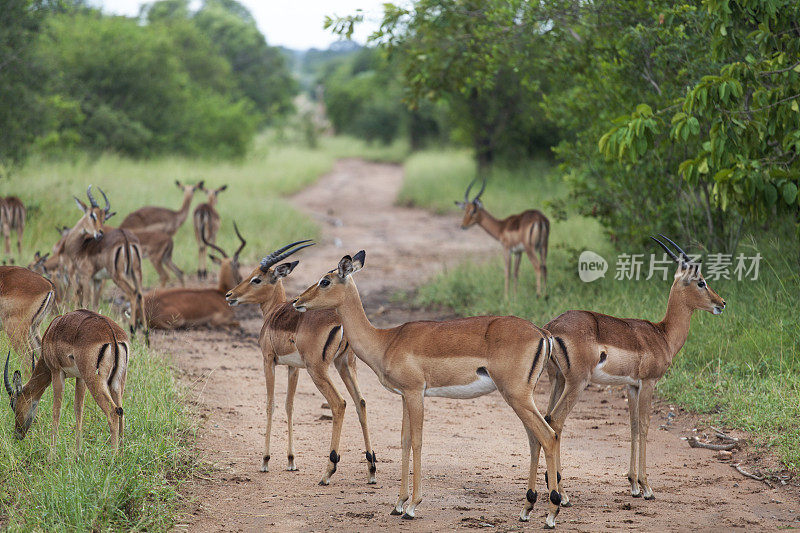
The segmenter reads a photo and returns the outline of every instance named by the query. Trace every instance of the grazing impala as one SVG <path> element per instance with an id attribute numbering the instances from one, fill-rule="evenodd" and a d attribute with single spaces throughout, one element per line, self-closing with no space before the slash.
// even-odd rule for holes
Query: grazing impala
<path id="1" fill-rule="evenodd" d="M 90 202 L 88 208 L 79 198 L 74 199 L 84 214 L 66 236 L 62 258 L 66 261 L 70 279 L 77 280 L 77 291 L 81 302 L 97 308 L 103 281 L 109 277 L 124 293 L 130 305 L 130 331 L 135 332 L 139 325 L 143 324 L 147 333 L 142 294 L 141 249 L 138 240 L 133 233 L 127 230 L 109 228 L 103 223 L 115 213 L 110 213 L 110 204 L 105 196 L 106 208 L 100 208 L 91 193 L 91 184 L 87 190 L 87 196 Z"/>
<path id="2" fill-rule="evenodd" d="M 239 254 L 247 243 L 239 232 L 235 223 L 234 228 L 241 244 L 231 258 L 219 247 L 210 243 L 205 243 L 219 252 L 223 259 L 218 259 L 212 256 L 212 260 L 220 264 L 218 288 L 180 288 L 152 291 L 145 295 L 145 307 L 150 327 L 158 329 L 171 329 L 204 325 L 215 327 L 238 326 L 233 310 L 228 306 L 225 298 L 225 294 L 243 280 L 239 271 Z"/>
<path id="3" fill-rule="evenodd" d="M 540 210 L 528 210 L 501 220 L 497 219 L 484 209 L 480 198 L 487 186 L 484 179 L 481 189 L 473 199 L 469 201 L 469 192 L 476 181 L 472 181 L 466 190 L 463 202 L 455 202 L 464 212 L 461 228 L 466 229 L 477 223 L 490 235 L 499 241 L 504 248 L 505 274 L 504 295 L 508 297 L 509 281 L 512 276 L 512 262 L 514 290 L 516 292 L 522 251 L 526 253 L 536 272 L 537 288 L 537 295 L 545 294 L 547 273 L 546 263 L 548 247 L 549 229 L 549 221 Z"/>
<path id="4" fill-rule="evenodd" d="M 721 314 L 726 306 L 725 301 L 710 288 L 700 272 L 699 265 L 692 262 L 688 255 L 667 237 L 660 235 L 679 251 L 680 258 L 663 243 L 651 236 L 678 265 L 669 295 L 665 318 L 659 322 L 637 319 L 622 319 L 590 311 L 568 311 L 555 318 L 544 327 L 555 337 L 554 356 L 559 356 L 548 362 L 548 372 L 552 386 L 546 418 L 556 432 L 561 434 L 566 418 L 589 382 L 595 383 L 627 386 L 628 404 L 631 426 L 631 452 L 628 476 L 632 496 L 655 499 L 646 475 L 646 448 L 651 409 L 651 401 L 655 385 L 667 370 L 687 339 L 692 315 L 695 310 L 704 310 L 716 315 Z M 569 501 L 562 490 L 562 501 Z"/>
<path id="5" fill-rule="evenodd" d="M 55 297 L 55 287 L 51 282 L 40 275 L 25 268 L 14 266 L 0 266 L 0 325 L 9 337 L 12 346 L 20 359 L 30 354 L 31 358 L 31 369 L 35 361 L 35 352 L 41 351 L 41 338 L 38 333 L 38 329 L 45 315 L 49 312 Z M 23 368 L 29 368 L 26 363 Z"/>
<path id="6" fill-rule="evenodd" d="M 286 404 L 288 427 L 288 470 L 297 470 L 294 459 L 292 418 L 293 404 L 300 368 L 305 368 L 331 408 L 333 425 L 328 464 L 320 484 L 328 485 L 340 459 L 338 452 L 346 403 L 327 375 L 332 362 L 335 366 L 355 404 L 365 443 L 369 474 L 368 483 L 375 483 L 376 463 L 375 453 L 371 446 L 367 424 L 366 403 L 360 391 L 356 372 L 355 355 L 348 345 L 338 316 L 331 310 L 312 311 L 301 315 L 287 302 L 282 281 L 297 265 L 299 261 L 277 264 L 302 248 L 309 246 L 308 241 L 299 241 L 279 249 L 262 259 L 260 265 L 238 286 L 227 294 L 226 298 L 232 306 L 241 303 L 254 303 L 260 305 L 265 320 L 258 340 L 262 350 L 267 389 L 267 424 L 262 471 L 268 471 L 272 417 L 274 409 L 274 385 L 276 365 L 288 365 L 288 382 Z"/>
<path id="7" fill-rule="evenodd" d="M 392 513 L 412 519 L 421 500 L 421 457 L 424 397 L 435 396 L 463 399 L 474 398 L 498 390 L 523 423 L 531 446 L 531 459 L 526 503 L 520 516 L 526 522 L 537 496 L 534 489 L 538 455 L 534 458 L 534 443 L 541 442 L 544 449 L 549 477 L 549 510 L 545 525 L 553 529 L 561 500 L 556 483 L 556 457 L 558 434 L 546 423 L 533 402 L 533 390 L 551 354 L 552 340 L 548 333 L 529 322 L 515 317 L 482 316 L 439 322 L 428 321 L 410 322 L 390 329 L 376 329 L 368 320 L 352 275 L 363 267 L 366 252 L 361 251 L 353 257 L 344 256 L 336 268 L 323 276 L 318 283 L 310 287 L 292 303 L 298 311 L 331 309 L 337 312 L 354 353 L 374 371 L 385 388 L 402 396 L 402 479 L 399 497 Z M 413 494 L 408 505 L 409 452 L 413 448 Z"/>
<path id="8" fill-rule="evenodd" d="M 227 185 L 214 189 L 207 190 L 201 183 L 201 190 L 207 193 L 207 202 L 197 206 L 193 214 L 193 222 L 195 235 L 199 248 L 198 271 L 198 277 L 202 279 L 206 278 L 208 273 L 206 269 L 206 242 L 215 243 L 217 234 L 220 227 L 220 216 L 216 209 L 217 197 L 219 193 L 227 189 Z"/>
<path id="9" fill-rule="evenodd" d="M 190 206 L 194 193 L 204 185 L 202 181 L 195 185 L 184 184 L 176 180 L 176 186 L 182 190 L 184 195 L 181 207 L 177 211 L 162 207 L 146 206 L 134 211 L 127 216 L 120 225 L 120 228 L 135 231 L 155 231 L 164 232 L 172 238 L 188 216 Z"/>
<path id="10" fill-rule="evenodd" d="M 11 196 L 4 198 L 0 198 L 0 224 L 4 238 L 5 254 L 11 254 L 10 241 L 11 231 L 14 230 L 17 236 L 17 249 L 19 254 L 21 254 L 21 243 L 26 221 L 26 210 L 21 200 L 15 196 Z"/>
<path id="11" fill-rule="evenodd" d="M 111 435 L 111 446 L 116 450 L 123 435 L 124 422 L 123 399 L 130 349 L 126 333 L 111 319 L 86 309 L 79 309 L 55 318 L 48 327 L 42 340 L 42 353 L 30 379 L 23 388 L 19 371 L 14 371 L 11 383 L 8 376 L 9 356 L 6 360 L 4 370 L 4 386 L 11 399 L 11 407 L 15 414 L 15 437 L 23 439 L 35 417 L 39 400 L 52 382 L 53 388 L 53 417 L 51 447 L 49 458 L 54 458 L 65 378 L 76 377 L 74 408 L 76 421 L 76 450 L 80 450 L 84 401 L 87 388 L 97 404 L 107 417 Z"/>

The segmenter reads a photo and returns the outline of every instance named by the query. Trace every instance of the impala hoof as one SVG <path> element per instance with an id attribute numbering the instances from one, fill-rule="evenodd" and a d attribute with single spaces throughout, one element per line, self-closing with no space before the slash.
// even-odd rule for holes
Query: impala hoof
<path id="1" fill-rule="evenodd" d="M 320 486 L 328 486 L 330 482 L 329 480 L 322 479 L 319 483 Z"/>
<path id="2" fill-rule="evenodd" d="M 402 511 L 398 511 L 397 509 L 393 508 L 391 512 L 390 511 L 390 515 L 397 516 L 403 514 Z"/>
<path id="3" fill-rule="evenodd" d="M 645 500 L 653 500 L 655 499 L 655 495 L 652 493 L 648 494 L 647 493 L 644 497 Z"/>
<path id="4" fill-rule="evenodd" d="M 401 519 L 406 520 L 413 520 L 414 518 L 414 516 L 407 513 L 403 513 L 401 517 Z"/>

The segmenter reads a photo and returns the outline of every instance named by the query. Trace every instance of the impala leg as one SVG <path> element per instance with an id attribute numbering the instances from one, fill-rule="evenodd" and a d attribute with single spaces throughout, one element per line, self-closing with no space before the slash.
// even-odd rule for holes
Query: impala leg
<path id="1" fill-rule="evenodd" d="M 169 277 L 162 264 L 163 258 L 151 256 L 150 259 L 151 263 L 158 274 L 160 286 L 165 287 Z"/>
<path id="2" fill-rule="evenodd" d="M 275 366 L 274 358 L 271 354 L 268 356 L 264 355 L 264 369 L 267 393 L 267 419 L 265 439 L 265 449 L 262 462 L 261 472 L 269 472 L 268 465 L 270 458 L 270 441 L 272 420 L 274 409 Z"/>
<path id="3" fill-rule="evenodd" d="M 308 372 L 318 389 L 323 395 L 327 401 L 332 411 L 333 426 L 332 431 L 328 466 L 319 484 L 324 486 L 329 484 L 331 476 L 336 472 L 340 457 L 337 451 L 339 447 L 341 434 L 345 411 L 346 402 L 333 385 L 330 380 L 327 370 L 327 364 L 322 369 L 308 368 Z"/>
<path id="4" fill-rule="evenodd" d="M 409 497 L 408 491 L 409 473 L 409 461 L 411 446 L 410 423 L 408 409 L 406 403 L 405 396 L 403 396 L 403 414 L 401 434 L 401 446 L 402 450 L 401 463 L 401 484 L 398 499 L 395 506 L 390 514 L 395 515 L 399 515 L 403 514 L 403 508 L 405 503 Z"/>
<path id="5" fill-rule="evenodd" d="M 93 387 L 90 391 L 94 400 L 106 416 L 108 421 L 111 438 L 110 445 L 115 452 L 119 449 L 119 436 L 120 420 L 123 414 L 122 407 L 117 405 L 112 398 L 111 394 L 107 387 L 104 383 L 97 387 Z"/>
<path id="6" fill-rule="evenodd" d="M 20 227 L 19 226 L 16 230 L 17 234 L 17 243 L 18 255 L 22 256 L 21 245 L 24 228 Z"/>
<path id="7" fill-rule="evenodd" d="M 206 276 L 206 247 L 203 243 L 199 245 L 198 260 L 198 278 L 203 280 Z"/>
<path id="8" fill-rule="evenodd" d="M 364 440 L 369 473 L 368 484 L 372 484 L 376 483 L 376 460 L 374 451 L 371 445 L 367 421 L 366 402 L 361 393 L 358 382 L 355 355 L 351 350 L 346 353 L 335 360 L 334 363 L 345 385 L 349 394 L 354 401 L 359 420 L 362 430 Z"/>
<path id="9" fill-rule="evenodd" d="M 415 509 L 422 499 L 421 475 L 422 469 L 421 465 L 422 461 L 421 453 L 424 415 L 424 399 L 422 391 L 404 394 L 408 409 L 410 435 L 411 439 L 411 445 L 413 452 L 413 487 L 411 500 L 410 504 L 406 506 L 405 511 L 401 518 L 406 519 L 413 519 L 415 516 Z"/>
<path id="10" fill-rule="evenodd" d="M 181 286 L 185 286 L 184 273 L 172 260 L 171 254 L 165 258 L 164 263 L 176 276 L 179 281 Z"/>
<path id="11" fill-rule="evenodd" d="M 513 254 L 514 267 L 513 276 L 514 285 L 513 288 L 514 293 L 516 294 L 518 287 L 518 283 L 519 271 L 521 260 L 521 252 L 517 252 Z"/>
<path id="12" fill-rule="evenodd" d="M 640 390 L 638 386 L 627 386 L 628 405 L 630 418 L 631 440 L 630 463 L 628 474 L 628 478 L 631 488 L 631 495 L 634 497 L 641 497 L 638 481 L 637 462 L 639 439 L 639 396 Z"/>
<path id="13" fill-rule="evenodd" d="M 643 492 L 643 497 L 647 500 L 655 499 L 654 494 L 647 480 L 646 467 L 646 454 L 647 438 L 650 421 L 652 396 L 655 384 L 654 380 L 642 381 L 639 393 L 639 405 L 638 409 L 639 419 L 639 459 L 638 482 Z"/>
<path id="14" fill-rule="evenodd" d="M 111 389 L 110 392 L 113 403 L 117 406 L 116 411 L 118 415 L 117 420 L 119 445 L 123 444 L 124 430 L 124 422 L 123 399 L 126 374 L 123 374 L 119 379 L 119 389 L 117 390 Z M 127 352 L 125 356 L 127 359 Z"/>
<path id="15" fill-rule="evenodd" d="M 75 391 L 74 408 L 76 424 L 75 435 L 75 452 L 79 454 L 81 447 L 82 434 L 83 412 L 86 389 L 86 385 L 84 380 L 80 378 L 76 379 Z"/>
<path id="16" fill-rule="evenodd" d="M 504 252 L 505 273 L 504 288 L 504 294 L 505 298 L 508 298 L 509 282 L 511 272 L 512 264 L 511 253 L 509 249 L 505 249 Z"/>
<path id="17" fill-rule="evenodd" d="M 552 409 L 548 408 L 548 414 L 544 419 L 552 428 L 558 436 L 562 435 L 566 419 L 576 404 L 581 392 L 584 390 L 588 382 L 588 378 L 576 383 L 568 381 L 559 373 L 560 379 L 556 377 L 556 383 L 555 388 L 562 391 L 555 405 Z M 560 438 L 556 441 L 555 450 L 556 472 L 556 482 L 558 490 L 561 495 L 561 507 L 567 507 L 571 506 L 570 500 L 563 487 L 560 453 L 562 440 Z"/>
<path id="18" fill-rule="evenodd" d="M 293 404 L 299 377 L 299 368 L 289 366 L 288 369 L 288 378 L 287 393 L 285 407 L 287 417 L 288 429 L 287 465 L 287 470 L 292 471 L 296 471 L 293 443 Z"/>
<path id="19" fill-rule="evenodd" d="M 541 296 L 542 284 L 542 264 L 532 249 L 526 247 L 526 253 L 529 259 L 532 264 L 536 274 L 537 296 Z"/>
<path id="20" fill-rule="evenodd" d="M 531 454 L 528 485 L 528 489 L 526 493 L 526 502 L 520 516 L 520 521 L 528 521 L 530 518 L 530 514 L 538 497 L 536 489 L 536 481 L 538 474 L 538 467 L 541 445 L 533 432 L 525 426 L 528 437 Z"/>
<path id="21" fill-rule="evenodd" d="M 10 228 L 4 225 L 3 230 L 4 242 L 5 254 L 10 256 L 11 252 L 10 239 Z"/>
<path id="22" fill-rule="evenodd" d="M 56 455 L 56 450 L 58 430 L 60 418 L 64 387 L 64 383 L 65 377 L 63 371 L 59 370 L 51 374 L 53 393 L 52 429 L 51 438 L 51 447 L 48 456 L 48 461 L 52 461 Z"/>

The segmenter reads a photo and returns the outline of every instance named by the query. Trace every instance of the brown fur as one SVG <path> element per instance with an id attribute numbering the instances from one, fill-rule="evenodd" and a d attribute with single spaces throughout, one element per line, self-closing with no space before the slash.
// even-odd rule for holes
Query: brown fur
<path id="1" fill-rule="evenodd" d="M 227 189 L 227 184 L 219 188 L 208 190 L 202 187 L 203 192 L 207 192 L 207 202 L 198 205 L 193 214 L 193 223 L 195 235 L 199 250 L 198 267 L 198 276 L 202 278 L 207 277 L 206 262 L 207 242 L 214 244 L 221 224 L 220 216 L 216 209 L 217 197 L 219 193 Z"/>
<path id="2" fill-rule="evenodd" d="M 26 222 L 26 208 L 20 199 L 15 196 L 10 196 L 5 198 L 0 198 L 0 228 L 3 232 L 5 252 L 8 256 L 11 252 L 10 241 L 11 231 L 14 230 L 17 235 L 17 253 L 21 255 L 21 242 Z"/>
<path id="3" fill-rule="evenodd" d="M 0 326 L 6 333 L 25 373 L 27 376 L 35 361 L 35 353 L 41 351 L 41 339 L 38 330 L 43 319 L 52 307 L 55 297 L 55 287 L 49 280 L 27 269 L 16 266 L 0 266 Z"/>
<path id="4" fill-rule="evenodd" d="M 166 233 L 172 238 L 187 218 L 191 202 L 195 191 L 202 187 L 202 181 L 196 185 L 183 184 L 176 180 L 176 185 L 182 190 L 184 195 L 181 207 L 177 211 L 163 207 L 147 206 L 136 210 L 128 215 L 120 225 L 120 228 L 135 231 L 156 231 Z"/>

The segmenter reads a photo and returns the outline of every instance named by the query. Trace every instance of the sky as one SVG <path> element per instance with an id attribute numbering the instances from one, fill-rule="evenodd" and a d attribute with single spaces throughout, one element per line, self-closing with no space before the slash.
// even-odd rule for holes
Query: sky
<path id="1" fill-rule="evenodd" d="M 325 49 L 339 38 L 323 28 L 323 23 L 325 15 L 337 15 L 341 16 L 355 14 L 357 9 L 363 9 L 365 21 L 358 26 L 352 38 L 363 45 L 368 35 L 379 26 L 384 0 L 237 0 L 250 10 L 257 22 L 259 28 L 266 37 L 268 44 L 302 50 L 310 48 Z M 102 8 L 105 13 L 133 16 L 138 15 L 141 4 L 150 2 L 139 0 L 92 0 L 91 4 Z M 193 8 L 198 7 L 199 2 L 195 0 L 191 3 Z"/>

